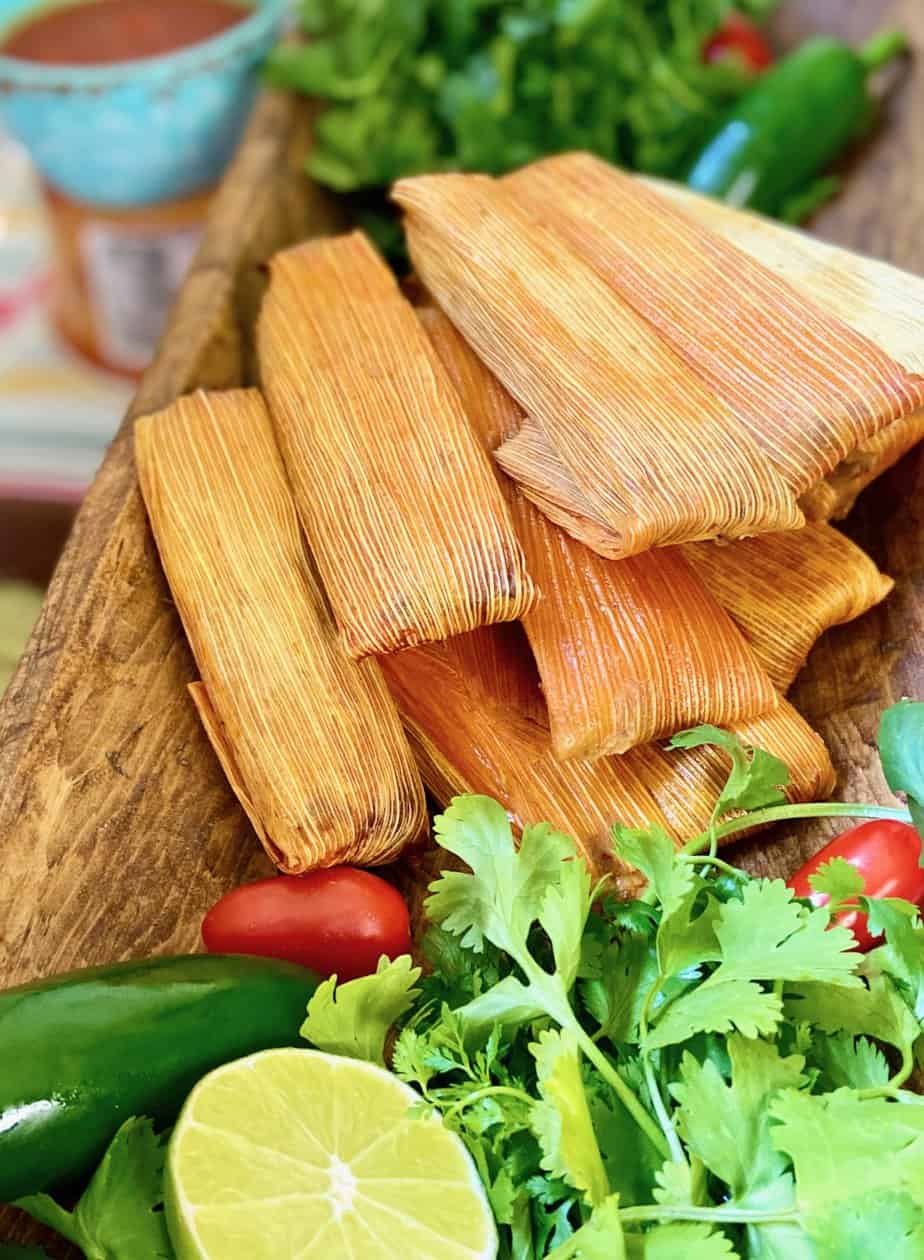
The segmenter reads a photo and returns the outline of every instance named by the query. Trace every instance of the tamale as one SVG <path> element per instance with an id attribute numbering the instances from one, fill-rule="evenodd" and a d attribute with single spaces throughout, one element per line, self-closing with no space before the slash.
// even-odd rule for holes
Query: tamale
<path id="1" fill-rule="evenodd" d="M 777 694 L 732 621 L 693 573 L 676 548 L 665 548 L 621 560 L 607 560 L 575 541 L 544 516 L 508 479 L 504 481 L 512 518 L 530 570 L 543 592 L 543 599 L 521 619 L 535 657 L 548 710 L 553 750 L 558 759 L 592 760 L 705 721 L 723 725 L 773 708 Z M 517 431 L 523 418 L 519 408 L 440 311 L 428 310 L 420 316 L 460 396 L 473 429 L 489 454 Z"/>
<path id="2" fill-rule="evenodd" d="M 541 716 L 541 691 L 522 628 L 505 624 L 381 658 L 382 667 L 398 706 L 427 787 L 442 805 L 459 793 L 474 792 L 492 796 L 505 805 L 516 827 L 547 820 L 574 838 L 595 873 L 612 872 L 626 894 L 639 888 L 638 876 L 613 858 L 609 833 L 615 820 L 639 827 L 653 821 L 668 827 L 656 801 L 625 758 L 560 762 L 552 754 L 548 728 Z M 494 691 L 499 677 L 504 679 L 502 702 Z M 521 698 L 519 707 L 511 702 L 518 693 Z"/>
<path id="3" fill-rule="evenodd" d="M 817 524 L 798 530 L 741 540 L 729 544 L 697 543 L 683 547 L 684 555 L 704 584 L 740 626 L 759 661 L 781 692 L 788 689 L 820 635 L 831 627 L 857 618 L 888 596 L 893 584 L 862 549 L 829 525 Z"/>
<path id="4" fill-rule="evenodd" d="M 510 176 L 504 181 L 534 218 L 549 228 L 624 298 L 731 408 L 759 448 L 797 492 L 803 493 L 825 476 L 861 442 L 924 405 L 924 379 L 911 375 L 880 347 L 720 235 L 710 231 L 644 183 L 589 154 L 576 153 L 547 158 Z"/>
<path id="5" fill-rule="evenodd" d="M 387 652 L 520 616 L 536 598 L 489 462 L 471 434 L 457 396 L 415 314 L 383 260 L 359 232 L 343 237 L 310 242 L 276 254 L 270 265 L 270 285 L 258 322 L 258 345 L 264 388 L 296 502 L 347 650 L 355 657 Z"/>
<path id="6" fill-rule="evenodd" d="M 393 195 L 404 210 L 410 253 L 423 283 L 462 334 L 545 435 L 586 499 L 592 517 L 613 532 L 623 555 L 636 554 L 656 545 L 719 536 L 738 537 L 803 523 L 793 495 L 727 407 L 631 307 L 570 249 L 526 214 L 511 188 L 480 176 L 440 175 L 401 180 Z"/>
<path id="7" fill-rule="evenodd" d="M 329 609 L 306 552 L 290 490 L 261 395 L 251 390 L 187 396 L 136 423 L 135 448 L 140 484 L 166 575 L 202 678 L 191 690 L 207 733 L 232 786 L 270 857 L 286 872 L 344 863 L 375 864 L 392 861 L 406 844 L 421 837 L 426 824 L 422 786 L 392 700 L 376 662 L 353 662 L 343 650 Z"/>
<path id="8" fill-rule="evenodd" d="M 442 805 L 461 792 L 481 792 L 501 801 L 516 827 L 545 820 L 574 837 L 595 874 L 611 873 L 619 890 L 628 896 L 638 891 L 643 880 L 613 856 L 609 832 L 615 820 L 633 826 L 660 823 L 678 844 L 706 827 L 724 778 L 720 771 L 725 755 L 708 749 L 668 752 L 652 744 L 593 762 L 557 761 L 551 753 L 548 729 L 535 703 L 540 683 L 520 626 L 494 626 L 449 641 L 391 655 L 381 661 L 429 790 Z M 792 768 L 791 799 L 813 799 L 833 786 L 833 772 L 823 743 L 785 702 L 773 714 L 736 726 L 745 739 L 778 753 Z M 503 677 L 503 701 L 494 689 Z"/>
<path id="9" fill-rule="evenodd" d="M 802 294 L 880 346 L 910 372 L 924 373 L 924 279 L 891 265 L 830 244 L 804 232 L 699 195 L 670 182 L 646 181 L 680 205 L 685 213 L 752 256 Z M 831 473 L 802 496 L 802 507 L 813 520 L 840 518 L 847 514 L 860 491 L 924 438 L 924 409 L 920 409 L 890 424 L 874 436 L 860 443 Z"/>

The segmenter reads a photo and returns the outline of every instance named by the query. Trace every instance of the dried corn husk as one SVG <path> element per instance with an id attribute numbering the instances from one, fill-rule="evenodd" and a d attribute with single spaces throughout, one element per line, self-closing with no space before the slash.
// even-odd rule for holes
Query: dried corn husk
<path id="1" fill-rule="evenodd" d="M 793 495 L 728 408 L 634 310 L 553 234 L 536 224 L 525 212 L 511 188 L 480 176 L 438 175 L 399 181 L 394 196 L 404 210 L 410 252 L 425 286 L 483 360 L 540 428 L 586 500 L 592 517 L 613 532 L 623 555 L 636 554 L 656 545 L 722 535 L 737 537 L 803 523 Z"/>
<path id="2" fill-rule="evenodd" d="M 627 895 L 638 891 L 643 880 L 613 856 L 609 832 L 615 820 L 636 827 L 659 822 L 678 843 L 702 830 L 707 824 L 724 778 L 718 771 L 724 755 L 707 749 L 668 752 L 652 744 L 593 762 L 557 761 L 551 753 L 548 730 L 529 694 L 538 694 L 539 682 L 522 630 L 514 626 L 498 626 L 382 659 L 383 668 L 398 705 L 427 786 L 441 804 L 462 792 L 486 793 L 502 802 L 517 827 L 545 820 L 574 837 L 595 874 L 613 873 L 617 887 Z M 833 772 L 823 743 L 785 702 L 773 714 L 736 727 L 746 739 L 765 744 L 793 766 L 792 799 L 810 799 L 833 786 Z M 505 677 L 503 702 L 494 690 L 500 677 Z M 509 703 L 516 696 L 524 697 L 524 708 L 518 710 Z"/>
<path id="3" fill-rule="evenodd" d="M 607 560 L 589 550 L 551 523 L 510 481 L 504 482 L 514 524 L 530 570 L 544 592 L 541 602 L 521 618 L 538 667 L 549 715 L 553 750 L 558 759 L 594 760 L 704 721 L 724 725 L 773 708 L 777 693 L 732 622 L 674 548 L 656 550 L 622 560 Z M 523 414 L 442 313 L 432 309 L 420 315 L 461 398 L 473 428 L 489 454 L 518 430 Z"/>
<path id="4" fill-rule="evenodd" d="M 392 861 L 407 843 L 420 837 L 426 822 L 422 788 L 392 700 L 376 662 L 355 663 L 342 651 L 331 614 L 307 555 L 291 495 L 263 402 L 256 390 L 186 396 L 135 425 L 135 447 L 140 482 L 167 578 L 203 680 L 190 690 L 223 768 L 270 857 L 286 872 L 345 863 L 375 864 Z"/>
<path id="5" fill-rule="evenodd" d="M 756 537 L 727 544 L 699 543 L 683 547 L 684 554 L 696 573 L 741 628 L 760 662 L 778 689 L 787 691 L 818 638 L 829 628 L 860 616 L 888 596 L 894 584 L 857 545 L 829 525 L 815 524 L 800 530 Z"/>
<path id="6" fill-rule="evenodd" d="M 626 893 L 639 887 L 634 873 L 613 858 L 609 832 L 617 819 L 639 827 L 652 820 L 667 826 L 654 798 L 626 759 L 559 762 L 552 753 L 548 728 L 532 700 L 522 710 L 498 700 L 493 689 L 499 674 L 508 676 L 504 689 L 508 698 L 517 691 L 542 699 L 535 670 L 522 630 L 517 626 L 500 626 L 382 658 L 385 675 L 405 722 L 405 727 L 428 789 L 442 805 L 461 792 L 489 794 L 503 803 L 517 828 L 536 821 L 548 821 L 575 838 L 594 872 L 613 871 Z"/>
<path id="7" fill-rule="evenodd" d="M 258 322 L 258 346 L 265 392 L 298 507 L 348 652 L 358 657 L 454 635 L 488 623 L 516 618 L 531 606 L 536 595 L 488 460 L 473 438 L 458 399 L 412 309 L 383 261 L 359 232 L 344 237 L 314 241 L 276 254 L 270 265 L 270 285 Z"/>
<path id="8" fill-rule="evenodd" d="M 804 232 L 700 196 L 678 185 L 650 180 L 659 191 L 679 203 L 685 213 L 747 253 L 804 295 L 880 346 L 910 372 L 924 373 L 924 279 L 898 268 L 827 243 Z M 814 520 L 845 517 L 860 491 L 924 438 L 924 408 L 886 426 L 873 437 L 860 443 L 825 479 L 805 493 L 801 501 L 806 512 Z"/>
<path id="9" fill-rule="evenodd" d="M 526 415 L 520 429 L 495 450 L 495 460 L 510 479 L 516 482 L 519 491 L 553 523 L 589 548 L 610 559 L 619 559 L 624 553 L 623 535 L 593 518 L 593 509 L 538 424 Z"/>
<path id="10" fill-rule="evenodd" d="M 551 229 L 650 324 L 727 404 L 758 446 L 796 491 L 802 494 L 833 470 L 859 443 L 924 405 L 924 380 L 910 375 L 885 351 L 757 261 L 685 214 L 648 186 L 591 155 L 576 153 L 548 158 L 513 174 L 505 181 L 535 219 Z"/>

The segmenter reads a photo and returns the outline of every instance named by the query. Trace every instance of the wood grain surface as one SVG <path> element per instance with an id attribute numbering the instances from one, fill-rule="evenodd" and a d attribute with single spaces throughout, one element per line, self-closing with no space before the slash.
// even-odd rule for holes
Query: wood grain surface
<path id="1" fill-rule="evenodd" d="M 70 967 L 195 948 L 201 914 L 225 889 L 268 870 L 255 839 L 225 782 L 184 689 L 194 669 L 146 527 L 132 463 L 130 420 L 199 385 L 225 386 L 254 380 L 249 333 L 263 284 L 258 264 L 275 248 L 333 225 L 337 211 L 298 174 L 310 124 L 307 111 L 268 95 L 257 110 L 245 145 L 217 200 L 208 233 L 174 313 L 170 329 L 78 517 L 21 666 L 0 707 L 0 974 L 4 986 Z M 823 639 L 797 683 L 793 699 L 827 739 L 840 774 L 840 796 L 889 800 L 875 753 L 876 723 L 882 707 L 904 694 L 924 695 L 924 458 L 915 453 L 863 495 L 846 528 L 898 582 L 886 606 Z M 919 0 L 789 0 L 778 26 L 787 43 L 820 29 L 859 39 L 887 21 L 907 29 L 920 59 L 894 96 L 886 123 L 851 164 L 846 189 L 813 225 L 821 235 L 924 274 L 924 7 Z M 819 845 L 823 830 L 807 827 L 739 844 L 737 856 L 753 870 L 786 874 Z M 0 1217 L 0 1238 L 19 1241 L 38 1236 L 8 1213 Z"/>

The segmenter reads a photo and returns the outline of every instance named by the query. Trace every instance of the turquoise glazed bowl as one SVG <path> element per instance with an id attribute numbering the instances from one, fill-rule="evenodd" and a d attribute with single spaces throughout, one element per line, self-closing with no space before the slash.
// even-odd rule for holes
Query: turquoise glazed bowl
<path id="1" fill-rule="evenodd" d="M 251 0 L 249 17 L 208 40 L 166 55 L 99 66 L 48 65 L 0 55 L 0 121 L 25 146 L 42 175 L 59 191 L 83 203 L 111 208 L 146 206 L 183 197 L 215 182 L 234 151 L 258 87 L 258 68 L 278 37 L 288 0 Z M 0 0 L 0 43 L 13 25 L 54 6 L 36 4 L 36 0 Z"/>

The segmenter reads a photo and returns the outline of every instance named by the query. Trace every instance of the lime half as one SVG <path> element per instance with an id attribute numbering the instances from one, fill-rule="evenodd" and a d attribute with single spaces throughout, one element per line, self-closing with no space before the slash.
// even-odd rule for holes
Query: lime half
<path id="1" fill-rule="evenodd" d="M 212 1071 L 191 1091 L 169 1143 L 165 1194 L 171 1238 L 181 1260 L 494 1260 L 498 1243 L 491 1211 L 467 1149 L 438 1119 L 408 1113 L 420 1096 L 382 1068 L 363 1062 L 304 1049 L 278 1049 L 255 1054 Z"/>

